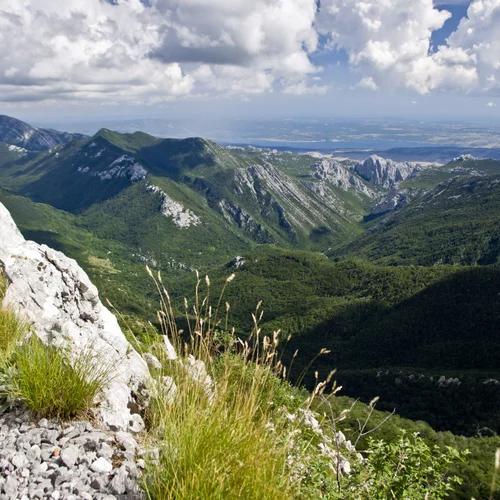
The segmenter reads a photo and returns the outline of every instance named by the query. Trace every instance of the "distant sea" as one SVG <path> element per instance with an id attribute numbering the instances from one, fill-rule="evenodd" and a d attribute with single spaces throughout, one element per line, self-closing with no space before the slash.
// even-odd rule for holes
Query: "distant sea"
<path id="1" fill-rule="evenodd" d="M 224 142 L 223 145 L 246 146 L 251 146 L 275 149 L 288 149 L 311 150 L 319 151 L 320 150 L 327 150 L 329 151 L 343 149 L 350 149 L 358 150 L 362 149 L 373 150 L 383 150 L 395 148 L 439 147 L 449 147 L 441 144 L 438 145 L 421 142 L 411 142 L 384 140 L 368 140 L 331 142 L 327 141 L 286 141 L 259 139 L 235 139 L 228 142 Z"/>

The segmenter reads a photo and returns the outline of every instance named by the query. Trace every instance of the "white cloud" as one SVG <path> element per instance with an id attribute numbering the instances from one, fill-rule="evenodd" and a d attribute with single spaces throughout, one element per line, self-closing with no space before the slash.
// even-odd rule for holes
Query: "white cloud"
<path id="1" fill-rule="evenodd" d="M 49 0 L 9 0 L 8 5 L 0 10 L 0 44 L 4 48 L 0 62 L 0 94 L 3 100 L 18 101 L 43 100 L 53 98 L 75 100 L 98 98 L 107 99 L 145 100 L 185 95 L 193 90 L 194 78 L 184 73 L 177 62 L 161 65 L 145 56 L 154 46 L 160 44 L 160 32 L 150 10 L 145 8 L 139 0 L 122 1 L 118 7 L 95 0 L 84 3 L 77 0 L 66 0 L 60 3 Z"/>
<path id="2" fill-rule="evenodd" d="M 316 12 L 316 0 L 289 0 L 285 1 L 267 0 L 156 0 L 154 4 L 161 17 L 166 19 L 170 29 L 166 31 L 162 45 L 153 52 L 154 56 L 169 62 L 189 62 L 250 67 L 260 70 L 270 69 L 277 75 L 294 76 L 316 71 L 307 56 L 317 48 L 317 33 L 313 25 Z"/>
<path id="3" fill-rule="evenodd" d="M 295 81 L 289 82 L 284 84 L 283 92 L 286 94 L 299 95 L 312 95 L 310 94 L 319 95 L 324 95 L 328 91 L 330 87 L 326 85 L 319 85 L 314 83 L 312 84 L 305 80 Z"/>
<path id="4" fill-rule="evenodd" d="M 319 33 L 328 37 L 328 44 L 320 47 L 322 55 L 342 48 L 347 52 L 350 67 L 360 75 L 356 88 L 375 90 L 403 87 L 421 94 L 439 90 L 496 94 L 500 91 L 500 0 L 474 0 L 456 32 L 451 35 L 448 44 L 431 53 L 430 46 L 432 33 L 443 26 L 451 14 L 434 8 L 439 2 L 423 0 L 321 0 L 319 12 L 317 0 L 128 0 L 0 0 L 0 43 L 3 48 L 0 64 L 0 100 L 6 102 L 95 101 L 99 103 L 157 103 L 192 95 L 226 95 L 230 97 L 277 91 L 297 95 L 326 93 L 335 83 L 316 79 L 322 68 L 315 66 L 311 57 L 318 48 Z"/>
<path id="5" fill-rule="evenodd" d="M 362 82 L 369 82 L 380 88 L 406 87 L 422 94 L 437 90 L 450 90 L 464 92 L 490 92 L 500 90 L 500 65 L 498 58 L 500 51 L 500 0 L 474 0 L 468 8 L 468 17 L 462 20 L 456 32 L 449 37 L 447 45 L 441 46 L 434 54 L 430 50 L 432 32 L 442 27 L 450 15 L 447 11 L 435 9 L 432 0 L 421 0 L 410 3 L 406 0 L 323 0 L 318 22 L 321 31 L 329 36 L 330 49 L 344 48 L 348 53 L 350 65 L 362 75 Z"/>
<path id="6" fill-rule="evenodd" d="M 486 106 L 491 108 L 496 107 L 496 104 L 493 102 L 488 102 Z"/>
<path id="7" fill-rule="evenodd" d="M 474 70 L 477 82 L 474 90 L 497 93 L 500 89 L 500 61 L 499 57 L 500 51 L 500 0 L 475 0 L 468 8 L 468 18 L 462 19 L 458 28 L 448 39 L 449 46 L 459 54 L 464 56 L 455 58 L 454 63 L 470 71 Z M 462 61 L 463 57 L 468 57 L 468 61 Z"/>
<path id="8" fill-rule="evenodd" d="M 316 49 L 318 36 L 314 26 L 316 0 L 288 0 L 282 3 L 271 0 L 230 0 L 151 0 L 148 8 L 139 0 L 65 0 L 61 3 L 50 0 L 0 0 L 0 44 L 4 48 L 0 62 L 0 99 L 7 101 L 23 101 L 56 99 L 75 100 L 91 99 L 136 102 L 157 102 L 195 93 L 213 92 L 254 93 L 272 90 L 273 84 L 291 80 L 304 81 L 317 70 L 309 60 L 309 54 Z"/>
<path id="9" fill-rule="evenodd" d="M 432 79 L 434 70 L 429 53 L 431 36 L 433 31 L 442 27 L 450 16 L 448 12 L 435 9 L 432 0 L 421 0 L 410 3 L 406 0 L 324 0 L 319 18 L 320 29 L 329 36 L 329 44 L 332 49 L 341 48 L 347 51 L 351 66 L 357 69 L 363 76 L 362 82 L 368 82 L 371 87 L 389 88 L 404 86 L 422 93 L 427 92 L 433 85 Z"/>
<path id="10" fill-rule="evenodd" d="M 379 89 L 378 85 L 377 85 L 372 77 L 364 77 L 356 84 L 355 88 L 359 88 L 368 90 L 372 90 L 374 91 Z"/>

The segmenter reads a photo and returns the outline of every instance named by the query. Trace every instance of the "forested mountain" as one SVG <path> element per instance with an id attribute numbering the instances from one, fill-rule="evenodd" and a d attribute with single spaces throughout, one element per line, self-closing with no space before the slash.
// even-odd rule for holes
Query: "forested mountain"
<path id="1" fill-rule="evenodd" d="M 425 419 L 439 429 L 451 429 L 468 435 L 498 431 L 499 409 L 492 404 L 485 411 L 482 404 L 498 392 L 500 294 L 498 214 L 500 199 L 500 162 L 463 156 L 446 165 L 397 162 L 373 156 L 363 161 L 339 160 L 316 154 L 295 154 L 268 149 L 223 147 L 202 138 L 161 139 L 143 133 L 121 134 L 104 129 L 91 138 L 80 138 L 44 152 L 31 152 L 12 145 L 0 145 L 0 197 L 26 236 L 64 251 L 82 264 L 104 295 L 126 314 L 155 320 L 156 299 L 144 266 L 163 273 L 176 306 L 182 310 L 183 297 L 191 295 L 195 268 L 210 275 L 216 284 L 235 271 L 237 277 L 227 292 L 234 326 L 242 336 L 250 329 L 251 311 L 261 299 L 265 310 L 262 327 L 267 334 L 278 329 L 291 338 L 285 350 L 285 360 L 297 347 L 301 354 L 294 362 L 294 377 L 323 346 L 332 352 L 315 363 L 321 374 L 335 367 L 348 395 L 370 398 L 381 394 L 381 407 L 395 406 L 407 416 Z M 456 403 L 449 414 L 449 401 L 459 394 L 463 403 Z"/>
<path id="2" fill-rule="evenodd" d="M 400 211 L 373 223 L 364 234 L 348 244 L 329 252 L 332 258 L 343 256 L 364 258 L 384 264 L 395 265 L 473 264 L 486 265 L 496 264 L 500 256 L 500 231 L 498 221 L 498 216 L 500 205 L 500 175 L 480 176 L 471 176 L 457 177 L 439 184 L 430 192 L 415 200 Z M 499 167 L 495 161 L 496 172 Z"/>

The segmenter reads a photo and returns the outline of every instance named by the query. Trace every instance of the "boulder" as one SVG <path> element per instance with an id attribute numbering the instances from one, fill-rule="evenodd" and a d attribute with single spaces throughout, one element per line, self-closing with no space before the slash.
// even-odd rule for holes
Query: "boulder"
<path id="1" fill-rule="evenodd" d="M 8 282 L 4 304 L 14 308 L 31 323 L 33 332 L 45 343 L 66 349 L 73 359 L 81 350 L 92 349 L 102 364 L 112 370 L 111 379 L 100 398 L 98 412 L 103 425 L 111 430 L 140 431 L 144 427 L 140 414 L 132 414 L 129 408 L 137 408 L 136 399 L 148 383 L 150 376 L 147 364 L 125 338 L 114 315 L 100 301 L 97 289 L 75 260 L 68 258 L 62 253 L 23 238 L 6 208 L 0 202 L 0 265 L 3 269 Z"/>

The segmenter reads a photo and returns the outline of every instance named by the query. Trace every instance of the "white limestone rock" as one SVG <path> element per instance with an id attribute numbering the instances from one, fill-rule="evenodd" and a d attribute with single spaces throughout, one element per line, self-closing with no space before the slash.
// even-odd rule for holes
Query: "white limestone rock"
<path id="1" fill-rule="evenodd" d="M 160 212 L 165 216 L 172 219 L 175 225 L 181 228 L 185 228 L 201 224 L 200 218 L 190 210 L 185 208 L 182 204 L 174 200 L 159 188 L 153 185 L 148 185 L 146 189 L 149 193 L 158 195 L 161 199 L 161 203 Z"/>
<path id="2" fill-rule="evenodd" d="M 372 155 L 364 161 L 357 164 L 354 168 L 355 172 L 363 178 L 374 184 L 386 187 L 390 187 L 403 180 L 413 177 L 426 167 L 424 165 L 407 162 L 395 162 L 389 159 L 382 158 L 376 155 Z"/>
<path id="3" fill-rule="evenodd" d="M 452 160 L 450 163 L 458 162 L 473 161 L 480 159 L 468 154 L 466 154 L 452 159 Z"/>
<path id="4" fill-rule="evenodd" d="M 129 430 L 137 432 L 143 429 L 144 425 L 139 414 L 132 414 L 129 407 L 133 407 L 137 396 L 147 384 L 150 377 L 147 365 L 125 338 L 114 315 L 100 301 L 97 289 L 77 263 L 60 252 L 31 241 L 25 241 L 5 207 L 0 203 L 0 264 L 3 268 L 8 282 L 8 287 L 4 301 L 6 305 L 12 306 L 32 324 L 32 330 L 43 342 L 67 349 L 71 359 L 84 349 L 91 349 L 102 364 L 111 370 L 111 379 L 100 398 L 98 412 L 104 426 L 112 430 Z"/>
<path id="5" fill-rule="evenodd" d="M 93 170 L 88 166 L 80 166 L 77 170 L 79 173 L 88 174 L 92 176 L 97 177 L 102 181 L 123 178 L 129 179 L 131 183 L 134 183 L 144 179 L 148 174 L 147 170 L 130 155 L 122 155 L 116 159 L 106 168 L 102 170 Z M 101 151 L 92 156 L 93 159 L 101 156 L 103 151 Z"/>
<path id="6" fill-rule="evenodd" d="M 385 196 L 375 204 L 372 210 L 372 214 L 380 214 L 391 211 L 398 210 L 405 207 L 410 202 L 419 197 L 424 195 L 427 191 L 424 189 L 409 189 L 399 190 L 397 186 L 393 186 Z"/>
<path id="7" fill-rule="evenodd" d="M 169 339 L 167 335 L 163 335 L 164 346 L 166 357 L 169 360 L 177 360 L 178 358 L 176 351 Z"/>
<path id="8" fill-rule="evenodd" d="M 333 159 L 323 158 L 313 165 L 314 172 L 313 174 L 315 178 L 326 183 L 330 183 L 335 185 L 346 191 L 350 191 L 356 194 L 364 194 L 364 195 L 372 198 L 376 196 L 376 193 L 362 182 L 348 167 L 338 160 Z"/>
<path id="9" fill-rule="evenodd" d="M 212 377 L 208 374 L 205 363 L 201 360 L 197 359 L 192 355 L 189 355 L 184 366 L 192 380 L 199 383 L 203 388 L 207 397 L 211 400 L 214 396 L 215 385 Z"/>
<path id="10" fill-rule="evenodd" d="M 149 353 L 145 353 L 141 356 L 146 362 L 150 370 L 159 369 L 163 368 L 160 362 L 153 354 Z"/>

